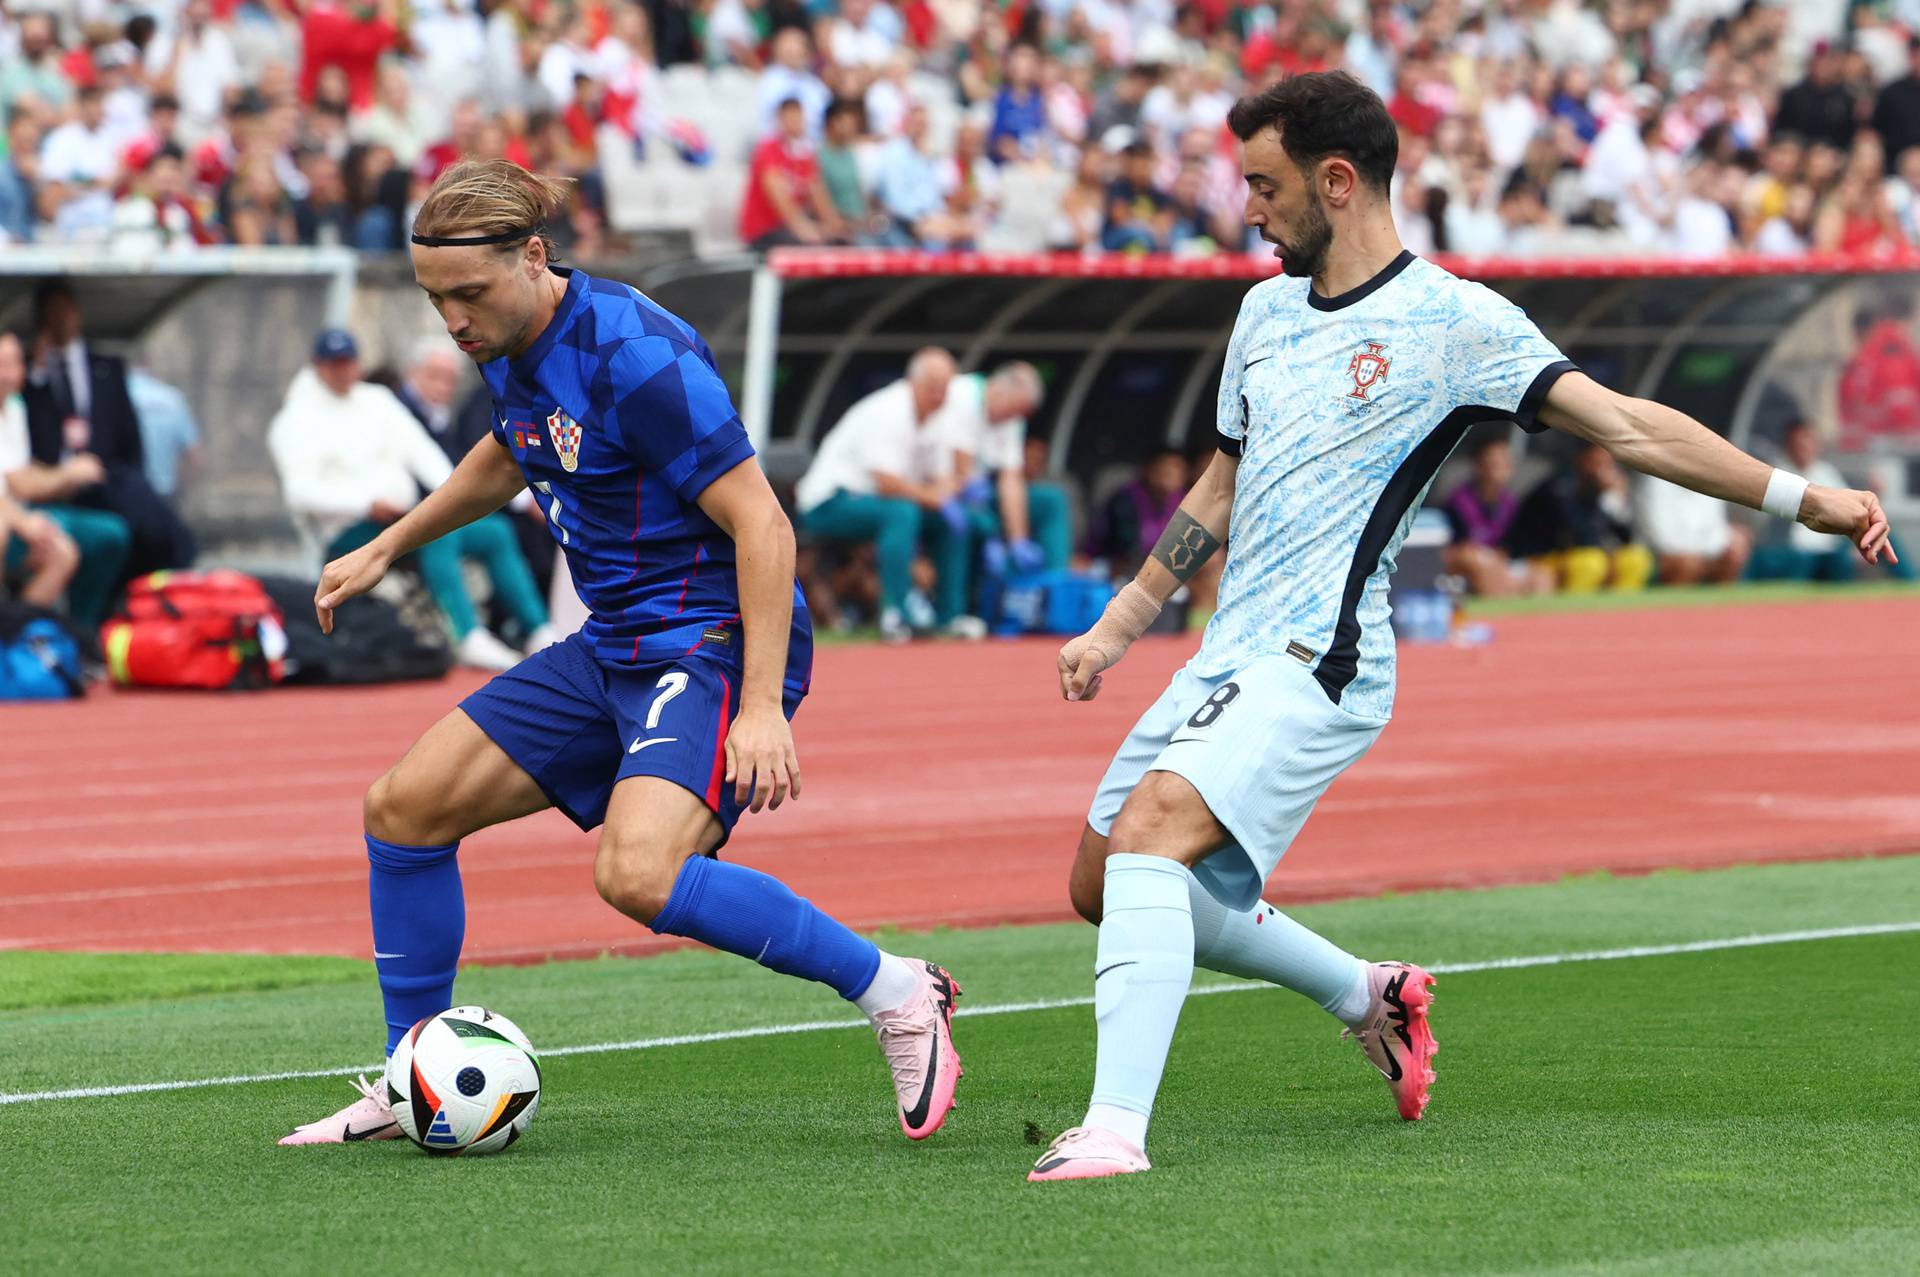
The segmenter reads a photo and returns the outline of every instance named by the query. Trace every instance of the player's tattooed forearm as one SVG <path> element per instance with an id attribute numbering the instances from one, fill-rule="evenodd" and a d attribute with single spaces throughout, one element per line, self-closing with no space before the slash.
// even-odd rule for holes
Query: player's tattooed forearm
<path id="1" fill-rule="evenodd" d="M 1184 583 L 1199 571 L 1219 548 L 1221 544 L 1199 521 L 1183 510 L 1178 510 L 1174 515 L 1152 551 L 1152 557 L 1167 567 L 1177 580 Z"/>

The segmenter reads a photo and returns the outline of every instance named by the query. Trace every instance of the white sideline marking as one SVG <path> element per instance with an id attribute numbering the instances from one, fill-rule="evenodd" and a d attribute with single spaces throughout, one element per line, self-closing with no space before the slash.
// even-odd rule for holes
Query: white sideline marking
<path id="1" fill-rule="evenodd" d="M 1832 939 L 1920 932 L 1920 920 L 1789 931 L 1696 941 L 1513 957 L 1472 962 L 1427 964 L 1426 969 L 1435 975 L 1498 971 L 1576 963 L 1636 959 Z M 71 1088 L 36 1092 L 0 1092 L 0 1105 L 42 1101 L 83 1099 L 373 1073 L 385 1067 L 380 1063 L 209 1078 Z M 567 1046 L 540 1051 L 543 1058 L 643 1050 L 863 1027 L 864 1021 L 836 1019 Z M 959 1007 L 956 1017 L 975 1017 L 1072 1008 L 1094 1004 L 1090 996 Z M 1190 996 L 1239 993 L 1273 988 L 1261 982 L 1246 981 L 1192 988 Z"/>

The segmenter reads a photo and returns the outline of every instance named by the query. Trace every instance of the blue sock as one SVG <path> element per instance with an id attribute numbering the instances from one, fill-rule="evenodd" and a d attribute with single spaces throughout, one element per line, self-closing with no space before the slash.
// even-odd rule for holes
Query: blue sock
<path id="1" fill-rule="evenodd" d="M 847 1000 L 858 998 L 872 981 L 880 963 L 880 950 L 772 877 L 739 865 L 694 855 L 683 864 L 665 908 L 650 925 L 656 933 L 685 937 L 750 959 L 772 970 L 827 984 Z"/>
<path id="2" fill-rule="evenodd" d="M 376 965 L 385 1008 L 388 1055 L 415 1021 L 448 1010 L 464 934 L 464 897 L 456 856 L 458 843 L 423 847 L 390 844 L 369 834 L 365 838 L 370 863 L 369 890 Z"/>

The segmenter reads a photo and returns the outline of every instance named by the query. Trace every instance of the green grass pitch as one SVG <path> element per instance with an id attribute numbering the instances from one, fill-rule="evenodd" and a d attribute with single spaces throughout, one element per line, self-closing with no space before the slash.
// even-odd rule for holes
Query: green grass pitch
<path id="1" fill-rule="evenodd" d="M 1906 932 L 1441 976 L 1435 1016 L 1440 1081 L 1426 1122 L 1399 1123 L 1384 1087 L 1318 1009 L 1281 990 L 1196 997 L 1186 1006 L 1152 1133 L 1152 1174 L 1089 1184 L 1026 1185 L 1037 1139 L 1076 1121 L 1091 1077 L 1092 1017 L 1085 1005 L 962 1018 L 955 1031 L 969 1071 L 949 1127 L 920 1147 L 899 1136 L 877 1052 L 860 1028 L 841 1028 L 647 1049 L 548 1055 L 542 1110 L 527 1139 L 497 1158 L 430 1159 L 403 1143 L 281 1150 L 279 1134 L 352 1098 L 338 1077 L 0 1105 L 0 1267 L 10 1271 L 332 1272 L 396 1267 L 427 1272 L 1137 1272 L 1732 1273 L 1920 1271 L 1920 1110 L 1905 981 L 1920 935 Z M 376 1055 L 377 1002 L 363 966 L 333 959 L 123 958 L 0 953 L 0 1093 L 351 1065 Z M 1301 917 L 1361 952 L 1449 963 L 1920 920 L 1920 857 L 1391 897 L 1302 909 Z M 512 1014 L 543 1048 L 847 1018 L 831 995 L 704 952 L 465 972 L 457 995 Z M 941 957 L 968 987 L 963 1008 L 1086 996 L 1094 933 L 1078 926 L 890 937 L 892 947 Z"/>

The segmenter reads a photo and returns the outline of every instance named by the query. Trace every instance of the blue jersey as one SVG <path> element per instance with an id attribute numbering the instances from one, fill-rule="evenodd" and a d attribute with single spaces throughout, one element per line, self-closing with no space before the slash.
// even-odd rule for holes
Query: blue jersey
<path id="1" fill-rule="evenodd" d="M 624 284 L 556 267 L 567 287 L 547 328 L 522 355 L 488 362 L 481 370 L 495 401 L 494 434 L 511 450 L 565 555 L 575 587 L 592 613 L 581 634 L 597 658 L 627 666 L 676 660 L 698 648 L 740 663 L 740 611 L 733 541 L 697 506 L 698 496 L 715 480 L 754 454 L 708 346 L 689 325 Z M 811 626 L 797 585 L 786 680 L 790 690 L 803 691 L 811 656 Z"/>

